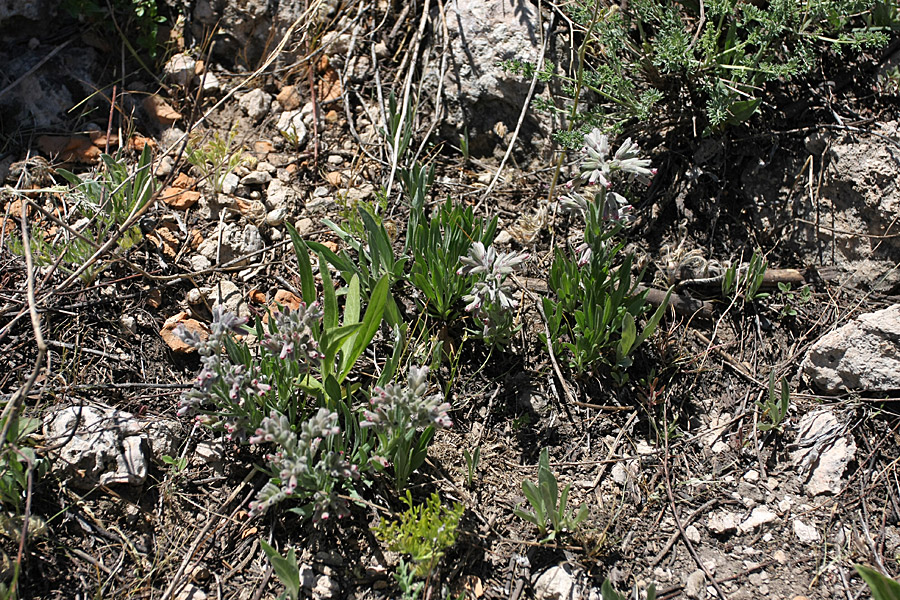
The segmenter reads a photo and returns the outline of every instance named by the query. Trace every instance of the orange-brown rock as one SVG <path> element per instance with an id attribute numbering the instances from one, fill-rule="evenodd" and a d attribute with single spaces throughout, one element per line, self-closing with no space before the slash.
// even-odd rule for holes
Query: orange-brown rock
<path id="1" fill-rule="evenodd" d="M 160 336 L 173 352 L 180 354 L 186 354 L 195 352 L 196 350 L 182 341 L 175 333 L 175 329 L 181 324 L 188 330 L 199 334 L 203 339 L 207 338 L 210 332 L 208 327 L 204 324 L 194 319 L 188 317 L 188 312 L 182 311 L 166 320 L 160 332 Z"/>
<path id="2" fill-rule="evenodd" d="M 283 88 L 276 97 L 276 99 L 283 108 L 285 110 L 296 110 L 301 104 L 302 100 L 294 85 L 288 85 Z"/>
<path id="3" fill-rule="evenodd" d="M 148 115 L 162 125 L 171 125 L 182 118 L 182 115 L 170 105 L 160 96 L 155 94 L 147 96 L 143 102 L 143 106 Z"/>

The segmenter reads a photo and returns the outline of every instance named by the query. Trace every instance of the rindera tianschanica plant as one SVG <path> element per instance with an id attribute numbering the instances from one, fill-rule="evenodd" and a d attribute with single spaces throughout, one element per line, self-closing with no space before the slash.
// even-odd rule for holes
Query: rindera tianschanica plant
<path id="1" fill-rule="evenodd" d="M 455 206 L 449 198 L 435 212 L 426 223 L 421 214 L 416 217 L 418 224 L 410 233 L 412 237 L 408 244 L 413 255 L 413 262 L 410 279 L 423 295 L 422 303 L 428 312 L 445 321 L 450 320 L 457 312 L 458 305 L 464 296 L 472 293 L 474 282 L 470 277 L 459 276 L 456 272 L 462 257 L 466 256 L 473 242 L 480 242 L 486 246 L 493 242 L 497 226 L 497 216 L 487 222 L 475 217 L 472 207 Z"/>
<path id="2" fill-rule="evenodd" d="M 359 425 L 374 430 L 378 441 L 373 460 L 376 469 L 383 470 L 392 464 L 397 490 L 405 489 L 411 474 L 422 465 L 426 457 L 428 447 L 434 435 L 435 428 L 453 426 L 447 412 L 450 408 L 439 392 L 428 396 L 428 368 L 411 366 L 406 387 L 391 383 L 373 390 L 369 408 L 363 412 L 364 419 Z"/>
<path id="3" fill-rule="evenodd" d="M 630 218 L 631 208 L 624 197 L 610 189 L 615 182 L 625 178 L 647 182 L 654 173 L 649 167 L 649 160 L 639 158 L 639 148 L 629 139 L 611 156 L 608 138 L 596 130 L 586 136 L 579 176 L 567 184 L 568 194 L 560 200 L 562 207 L 585 218 L 584 240 L 572 257 L 557 249 L 549 274 L 549 287 L 556 298 L 544 298 L 542 302 L 555 352 L 564 357 L 577 376 L 605 365 L 621 383 L 627 379 L 625 372 L 632 362 L 631 354 L 656 328 L 664 312 L 668 297 L 639 332 L 636 324 L 647 310 L 646 292 L 638 292 L 631 272 L 632 256 L 623 252 L 624 243 L 617 239 Z"/>
<path id="4" fill-rule="evenodd" d="M 462 299 L 467 303 L 466 310 L 474 315 L 476 323 L 481 329 L 480 335 L 486 342 L 503 346 L 515 332 L 514 323 L 514 313 L 519 301 L 510 292 L 505 280 L 523 262 L 530 256 L 525 254 L 497 252 L 492 245 L 487 247 L 480 241 L 472 244 L 468 254 L 460 259 L 463 266 L 458 269 L 457 274 L 474 276 L 476 280 L 471 293 Z"/>
<path id="5" fill-rule="evenodd" d="M 545 536 L 543 541 L 549 541 L 566 532 L 571 532 L 588 517 L 588 507 L 583 503 L 576 512 L 569 509 L 567 505 L 571 484 L 565 486 L 560 493 L 557 480 L 549 466 L 549 454 L 546 447 L 540 453 L 537 484 L 525 479 L 522 484 L 522 490 L 533 510 L 529 511 L 516 507 L 513 512 L 521 518 L 537 526 L 540 535 Z"/>
<path id="6" fill-rule="evenodd" d="M 335 441 L 340 439 L 340 429 L 337 425 L 338 414 L 321 407 L 318 413 L 301 425 L 299 435 L 293 431 L 287 417 L 274 412 L 264 420 L 250 441 L 254 444 L 275 443 L 275 451 L 267 456 L 268 467 L 273 477 L 260 491 L 250 506 L 252 512 L 257 514 L 286 499 L 291 498 L 302 502 L 301 507 L 292 509 L 304 516 L 312 516 L 316 521 L 329 519 L 333 515 L 341 517 L 348 513 L 346 502 L 337 495 L 343 481 L 358 478 L 358 470 L 345 459 L 343 453 L 335 449 Z"/>

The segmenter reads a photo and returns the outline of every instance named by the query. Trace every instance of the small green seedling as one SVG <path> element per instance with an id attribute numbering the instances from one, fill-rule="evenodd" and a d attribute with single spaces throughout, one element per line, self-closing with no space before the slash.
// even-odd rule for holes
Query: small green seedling
<path id="1" fill-rule="evenodd" d="M 549 455 L 546 447 L 540 453 L 537 485 L 528 480 L 523 481 L 522 490 L 532 507 L 533 512 L 523 510 L 518 507 L 513 512 L 521 518 L 537 526 L 541 536 L 545 536 L 542 541 L 551 541 L 564 532 L 571 532 L 588 517 L 588 507 L 583 503 L 576 513 L 567 510 L 567 502 L 571 484 L 565 486 L 560 495 L 556 477 L 549 468 Z"/>
<path id="2" fill-rule="evenodd" d="M 470 488 L 473 486 L 476 476 L 481 456 L 481 447 L 477 446 L 471 454 L 467 449 L 464 449 L 463 453 L 467 468 L 466 486 Z"/>
<path id="3" fill-rule="evenodd" d="M 790 404 L 790 391 L 787 381 L 783 378 L 781 379 L 780 392 L 776 390 L 775 375 L 774 369 L 769 374 L 768 402 L 762 403 L 758 403 L 759 408 L 763 411 L 763 417 L 768 418 L 767 422 L 758 424 L 759 430 L 763 432 L 774 430 L 781 432 L 781 426 L 788 412 Z"/>

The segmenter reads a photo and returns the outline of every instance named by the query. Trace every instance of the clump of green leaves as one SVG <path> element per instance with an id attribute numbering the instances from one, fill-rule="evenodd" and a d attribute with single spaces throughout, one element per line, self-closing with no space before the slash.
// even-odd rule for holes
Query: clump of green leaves
<path id="1" fill-rule="evenodd" d="M 299 596 L 301 588 L 300 572 L 296 557 L 296 552 L 294 548 L 290 549 L 286 556 L 281 556 L 279 552 L 264 540 L 260 540 L 260 543 L 271 564 L 276 575 L 285 587 L 285 592 L 282 598 L 286 597 L 292 600 L 297 600 Z"/>
<path id="2" fill-rule="evenodd" d="M 540 455 L 538 470 L 538 482 L 523 480 L 522 490 L 532 508 L 530 512 L 518 507 L 514 509 L 514 514 L 538 527 L 539 535 L 544 536 L 542 541 L 551 541 L 561 534 L 574 531 L 588 516 L 588 507 L 583 503 L 576 512 L 571 511 L 567 505 L 571 484 L 565 486 L 560 493 L 556 477 L 550 469 L 548 448 L 543 448 Z"/>
<path id="3" fill-rule="evenodd" d="M 242 148 L 234 148 L 234 141 L 237 135 L 237 126 L 235 125 L 227 135 L 221 135 L 218 131 L 214 131 L 211 137 L 204 140 L 203 134 L 192 134 L 185 149 L 185 155 L 189 163 L 193 165 L 209 183 L 215 193 L 222 193 L 225 178 L 237 168 L 244 160 L 244 154 Z"/>
<path id="4" fill-rule="evenodd" d="M 804 285 L 800 289 L 795 291 L 791 289 L 791 284 L 787 282 L 777 282 L 779 297 L 782 303 L 779 313 L 780 318 L 796 317 L 798 314 L 797 308 L 808 304 L 812 299 L 812 290 L 808 285 Z"/>
<path id="5" fill-rule="evenodd" d="M 760 292 L 768 266 L 765 256 L 755 251 L 747 265 L 733 265 L 727 268 L 722 278 L 722 292 L 725 297 L 739 296 L 745 303 L 752 303 L 769 297 L 768 292 Z"/>
<path id="6" fill-rule="evenodd" d="M 5 509 L 10 510 L 18 516 L 22 511 L 24 494 L 28 487 L 29 472 L 34 476 L 40 477 L 47 472 L 49 465 L 46 459 L 37 455 L 33 447 L 38 444 L 33 435 L 40 430 L 41 422 L 38 418 L 19 416 L 12 416 L 6 439 L 0 450 L 0 501 Z M 5 423 L 4 419 L 0 424 L 0 429 Z"/>
<path id="7" fill-rule="evenodd" d="M 460 260 L 467 255 L 473 243 L 479 242 L 485 247 L 491 244 L 496 234 L 498 220 L 496 216 L 487 222 L 480 218 L 476 218 L 472 207 L 464 207 L 453 203 L 449 197 L 427 220 L 418 215 L 416 228 L 409 233 L 413 236 L 407 242 L 413 258 L 410 280 L 422 294 L 421 303 L 426 311 L 444 321 L 450 321 L 458 313 L 459 305 L 464 297 L 471 294 L 475 283 L 474 278 L 457 275 Z"/>
<path id="8" fill-rule="evenodd" d="M 63 169 L 56 170 L 72 187 L 64 192 L 80 218 L 68 227 L 59 227 L 56 235 L 51 238 L 38 229 L 33 229 L 30 236 L 31 252 L 36 264 L 47 265 L 56 263 L 60 256 L 59 267 L 63 272 L 71 274 L 80 269 L 82 281 L 90 284 L 110 263 L 142 240 L 138 225 L 131 226 L 119 236 L 111 257 L 88 263 L 98 249 L 126 223 L 145 208 L 152 198 L 156 188 L 156 182 L 151 172 L 152 152 L 146 145 L 136 166 L 130 170 L 123 157 L 102 154 L 100 170 L 89 175 L 80 176 Z M 11 233 L 9 244 L 11 252 L 22 255 L 24 251 L 21 239 Z"/>
<path id="9" fill-rule="evenodd" d="M 381 520 L 379 524 L 373 528 L 376 537 L 387 545 L 390 550 L 410 556 L 415 566 L 414 575 L 421 578 L 427 577 L 432 573 L 447 550 L 455 544 L 457 537 L 457 528 L 465 507 L 456 502 L 450 507 L 444 506 L 438 494 L 434 493 L 422 504 L 415 504 L 408 490 L 403 501 L 409 508 L 395 521 Z"/>

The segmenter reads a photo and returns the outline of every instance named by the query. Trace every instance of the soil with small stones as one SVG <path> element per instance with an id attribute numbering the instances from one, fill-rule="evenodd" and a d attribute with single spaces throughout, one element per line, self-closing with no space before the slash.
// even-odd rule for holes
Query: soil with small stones
<path id="1" fill-rule="evenodd" d="M 877 56 L 850 65 L 829 58 L 815 77 L 773 85 L 761 115 L 716 137 L 700 138 L 685 124 L 638 138 L 660 171 L 637 205 L 638 219 L 626 236 L 648 286 L 664 287 L 692 276 L 691 265 L 745 260 L 757 247 L 766 253 L 771 268 L 799 270 L 812 293 L 803 302 L 766 287 L 771 297 L 754 303 L 726 300 L 714 287 L 696 295 L 708 302 L 702 314 L 670 314 L 638 353 L 624 386 L 602 375 L 560 378 L 542 340 L 543 323 L 529 296 L 522 292 L 521 330 L 506 349 L 492 351 L 466 333 L 466 323 L 419 322 L 405 360 L 433 364 L 432 383 L 446 392 L 455 426 L 437 433 L 427 461 L 410 483 L 414 499 L 423 500 L 432 492 L 465 506 L 457 540 L 427 582 L 426 598 L 548 598 L 537 577 L 560 565 L 574 584 L 571 598 L 596 598 L 605 579 L 622 591 L 654 585 L 660 598 L 858 598 L 868 594 L 852 567 L 861 561 L 896 575 L 900 544 L 896 462 L 900 421 L 891 396 L 858 394 L 824 398 L 801 378 L 798 366 L 810 344 L 854 316 L 896 303 L 898 289 L 869 280 L 853 286 L 836 277 L 827 246 L 815 258 L 795 232 L 803 197 L 816 192 L 814 177 L 829 178 L 825 152 L 810 154 L 809 136 L 827 130 L 844 141 L 868 141 L 880 124 L 898 121 L 899 98 L 873 89 Z M 19 598 L 276 598 L 283 590 L 259 543 L 296 548 L 298 562 L 311 567 L 313 579 L 303 598 L 400 598 L 393 574 L 400 558 L 377 540 L 369 527 L 405 506 L 386 478 L 374 477 L 346 519 L 315 525 L 281 509 L 251 518 L 247 505 L 267 478 L 252 467 L 262 462 L 262 453 L 182 418 L 184 470 L 154 460 L 144 485 L 76 489 L 51 473 L 33 473 L 18 509 L 36 516 L 32 529 L 42 529 L 21 545 L 11 505 L 7 505 L 4 568 L 20 563 Z M 61 286 L 67 275 L 47 264 L 32 271 L 37 312 L 49 351 L 24 401 L 24 414 L 41 418 L 60 405 L 102 403 L 142 417 L 176 419 L 178 397 L 200 368 L 197 358 L 172 352 L 160 336 L 165 320 L 181 311 L 208 322 L 210 301 L 188 304 L 190 290 L 234 282 L 251 316 L 266 314 L 255 290 L 271 302 L 276 290 L 301 287 L 286 229 L 247 208 L 265 199 L 265 185 L 240 185 L 232 197 L 178 211 L 159 200 L 150 205 L 142 242 L 107 261 L 94 281 Z M 165 141 L 160 123 L 124 112 L 142 94 L 157 92 L 184 116 L 178 128 L 207 115 L 195 130 L 206 138 L 234 133 L 234 146 L 245 148 L 254 168 L 238 167 L 243 176 L 266 169 L 293 189 L 285 217 L 305 238 L 342 246 L 322 220 L 345 221 L 358 200 L 378 207 L 391 231 L 405 231 L 405 209 L 397 182 L 384 202 L 376 192 L 387 184 L 391 161 L 379 132 L 375 71 L 314 111 L 318 119 L 300 150 L 276 130 L 277 110 L 252 123 L 238 103 L 247 75 L 209 63 L 225 90 L 240 91 L 219 104 L 223 91 L 202 98 L 171 85 L 159 89 L 156 71 L 130 70 L 109 129 Z M 39 353 L 27 306 L 29 269 L 9 243 L 25 198 L 64 222 L 75 212 L 45 187 L 63 182 L 58 169 L 89 170 L 41 153 L 34 141 L 41 135 L 73 135 L 90 122 L 106 127 L 110 96 L 84 104 L 65 127 L 39 129 L 2 120 L 0 167 L 4 221 L 0 282 L 2 309 L 0 389 L 6 402 L 25 386 Z M 549 160 L 518 154 L 486 201 L 481 197 L 505 150 L 467 158 L 433 139 L 426 154 L 438 172 L 431 200 L 453 199 L 500 219 L 500 230 L 512 232 L 507 248 L 531 253 L 519 282 L 543 294 L 553 246 L 578 239 L 574 223 L 556 215 L 522 220 L 541 207 L 553 175 Z M 857 447 L 837 493 L 810 497 L 792 457 L 800 418 L 819 406 L 834 412 Z M 512 510 L 525 500 L 521 482 L 536 479 L 538 458 L 545 447 L 560 485 L 570 486 L 568 506 L 587 505 L 589 518 L 575 531 L 547 542 Z M 195 269 L 198 246 L 224 221 L 257 226 L 264 250 L 247 264 Z M 308 81 L 326 79 L 328 62 L 276 64 L 249 84 L 273 96 L 294 84 L 302 106 L 312 102 Z M 771 369 L 791 385 L 791 410 L 779 430 L 759 429 Z M 382 22 L 401 32 L 418 24 L 418 15 L 373 7 L 362 28 Z M 366 388 L 390 347 L 384 330 L 356 376 Z M 398 61 L 382 64 L 381 80 L 400 95 L 401 36 L 387 40 Z M 410 322 L 418 320 L 420 295 L 403 282 L 394 292 Z M 169 186 L 179 172 L 200 178 L 175 150 L 159 187 Z M 75 53 L 85 44 L 75 23 L 60 29 L 73 40 L 64 52 Z M 120 82 L 118 67 L 96 60 L 96 77 Z M 33 209 L 29 220 L 34 229 L 59 227 Z M 477 448 L 481 457 L 469 483 L 465 453 Z M 45 47 L 59 42 L 59 34 L 30 32 Z M 35 450 L 46 455 L 61 441 L 41 438 Z M 176 241 L 168 251 L 158 233 L 164 223 Z M 379 39 L 366 39 L 354 52 L 365 57 Z M 429 124 L 415 122 L 414 141 L 420 144 Z M 24 40 L 10 31 L 3 51 Z M 350 22 L 341 10 L 332 23 Z"/>

